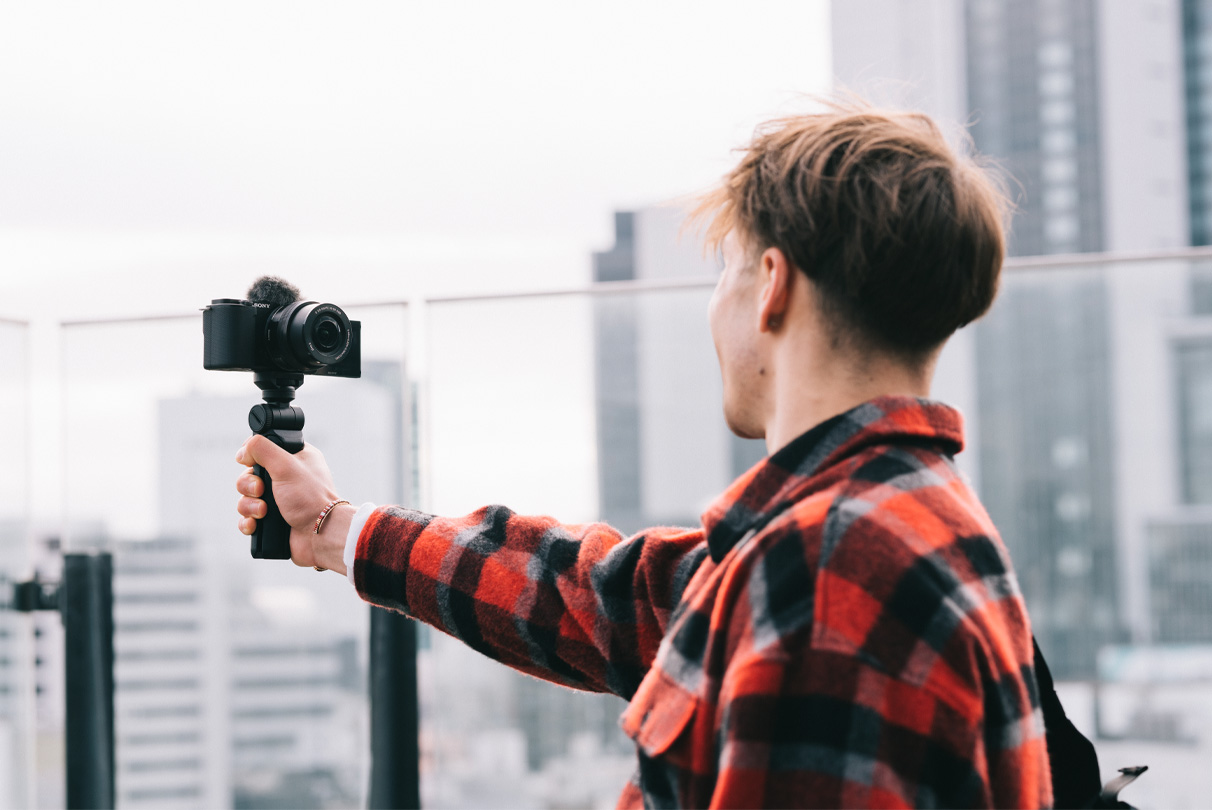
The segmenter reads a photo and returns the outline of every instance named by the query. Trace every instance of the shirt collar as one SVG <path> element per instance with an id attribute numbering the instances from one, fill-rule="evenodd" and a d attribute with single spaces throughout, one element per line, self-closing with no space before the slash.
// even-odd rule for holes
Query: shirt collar
<path id="1" fill-rule="evenodd" d="M 911 397 L 889 396 L 872 400 L 820 423 L 753 467 L 734 482 L 701 516 L 712 559 L 717 563 L 750 531 L 756 532 L 785 509 L 818 489 L 828 486 L 832 479 L 826 473 L 844 459 L 871 445 L 896 444 L 927 444 L 948 455 L 954 455 L 963 449 L 962 417 L 957 411 L 943 404 Z"/>

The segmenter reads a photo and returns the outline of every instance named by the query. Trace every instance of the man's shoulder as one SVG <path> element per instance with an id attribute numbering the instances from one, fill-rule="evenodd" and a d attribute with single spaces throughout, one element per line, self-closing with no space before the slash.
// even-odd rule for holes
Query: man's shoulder
<path id="1" fill-rule="evenodd" d="M 846 564 L 846 557 L 836 557 L 839 550 L 866 556 L 869 564 L 862 570 L 901 569 L 910 573 L 922 558 L 953 558 L 953 552 L 977 554 L 976 569 L 960 565 L 958 571 L 964 578 L 989 576 L 988 565 L 1007 570 L 1008 564 L 998 533 L 982 504 L 951 458 L 928 446 L 892 445 L 872 448 L 852 459 L 844 476 L 839 477 L 827 491 L 828 510 L 820 526 L 820 568 L 830 569 Z M 796 513 L 799 519 L 808 518 L 820 511 L 820 504 L 807 505 Z M 991 552 L 997 560 L 986 559 Z"/>
<path id="2" fill-rule="evenodd" d="M 798 633 L 812 648 L 854 655 L 892 676 L 925 685 L 939 659 L 961 665 L 961 659 L 996 658 L 1005 666 L 1030 658 L 1030 635 L 1018 586 L 1001 540 L 975 495 L 948 457 L 921 446 L 884 446 L 868 450 L 849 460 L 846 474 L 836 477 L 829 486 L 806 494 L 760 532 L 749 552 L 751 589 L 759 591 L 766 609 L 755 613 L 754 620 L 769 624 L 756 634 L 772 639 Z"/>
<path id="3" fill-rule="evenodd" d="M 843 468 L 834 472 L 822 486 L 808 488 L 758 533 L 763 536 L 784 537 L 802 542 L 816 569 L 827 569 L 836 564 L 834 556 L 842 544 L 869 555 L 868 564 L 878 561 L 885 567 L 909 568 L 918 557 L 931 556 L 957 544 L 973 550 L 992 550 L 1007 565 L 998 532 L 978 498 L 950 457 L 927 446 L 887 445 L 870 448 L 846 461 Z"/>

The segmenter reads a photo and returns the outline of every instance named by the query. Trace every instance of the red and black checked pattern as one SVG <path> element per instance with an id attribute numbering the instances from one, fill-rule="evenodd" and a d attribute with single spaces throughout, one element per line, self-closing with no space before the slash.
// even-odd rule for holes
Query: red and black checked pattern
<path id="1" fill-rule="evenodd" d="M 881 398 L 829 420 L 788 445 L 735 482 L 704 515 L 702 530 L 656 528 L 627 539 L 603 524 L 563 525 L 547 517 L 521 517 L 498 505 L 453 520 L 390 507 L 375 511 L 359 538 L 354 574 L 358 591 L 370 602 L 405 612 L 520 670 L 575 688 L 614 692 L 630 700 L 621 725 L 636 742 L 640 765 L 619 806 L 682 807 L 1042 807 L 1051 803 L 1051 789 L 1027 615 L 1005 552 L 985 511 L 957 473 L 951 458 L 962 446 L 960 417 L 946 406 L 910 398 Z"/>

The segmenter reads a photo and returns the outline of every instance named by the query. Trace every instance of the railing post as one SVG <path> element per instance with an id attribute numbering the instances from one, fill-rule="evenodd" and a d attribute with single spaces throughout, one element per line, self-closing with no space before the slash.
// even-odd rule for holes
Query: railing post
<path id="1" fill-rule="evenodd" d="M 419 719 L 416 662 L 417 633 L 414 622 L 401 614 L 372 606 L 370 630 L 370 706 L 371 764 L 369 810 L 412 810 L 420 807 L 419 774 Z"/>
<path id="2" fill-rule="evenodd" d="M 59 594 L 59 603 L 64 627 L 66 704 L 65 711 L 66 807 L 70 810 L 78 808 L 114 808 L 115 801 L 112 557 L 109 553 L 65 555 Z"/>

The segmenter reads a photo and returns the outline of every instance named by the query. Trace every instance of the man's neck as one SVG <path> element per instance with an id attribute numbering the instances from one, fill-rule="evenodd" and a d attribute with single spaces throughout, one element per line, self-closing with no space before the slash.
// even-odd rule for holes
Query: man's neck
<path id="1" fill-rule="evenodd" d="M 802 367 L 791 373 L 776 373 L 774 380 L 774 406 L 767 421 L 765 437 L 768 454 L 772 454 L 799 436 L 828 419 L 881 396 L 900 396 L 929 397 L 934 365 L 933 360 L 921 369 L 911 369 L 890 359 L 868 359 L 859 367 L 847 359 L 831 358 L 805 373 Z"/>

